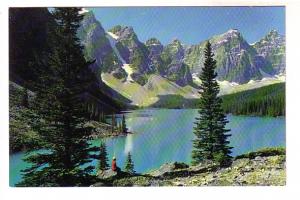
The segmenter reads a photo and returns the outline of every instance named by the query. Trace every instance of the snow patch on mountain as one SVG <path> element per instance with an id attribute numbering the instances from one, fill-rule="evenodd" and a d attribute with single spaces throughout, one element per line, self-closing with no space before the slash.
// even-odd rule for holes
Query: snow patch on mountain
<path id="1" fill-rule="evenodd" d="M 112 37 L 112 38 L 116 40 L 119 39 L 119 38 L 120 37 L 115 34 L 111 32 L 107 32 L 108 35 Z"/>
<path id="2" fill-rule="evenodd" d="M 129 65 L 131 64 L 123 64 L 122 68 L 124 69 L 127 74 L 126 82 L 134 82 L 134 81 L 131 76 L 133 72 L 133 70 L 131 66 Z"/>
<path id="3" fill-rule="evenodd" d="M 115 34 L 108 32 L 107 32 L 108 34 L 106 36 L 108 39 L 112 48 L 113 48 L 114 53 L 116 54 L 118 58 L 122 63 L 123 65 L 126 64 L 125 60 L 123 59 L 118 50 L 116 47 L 116 44 L 117 42 L 113 35 Z"/>
<path id="4" fill-rule="evenodd" d="M 89 10 L 85 8 L 81 8 L 83 9 L 78 12 L 80 15 L 81 15 L 85 13 L 89 12 Z"/>
<path id="5" fill-rule="evenodd" d="M 126 63 L 126 62 L 122 57 L 120 54 L 120 53 L 116 47 L 116 43 L 117 43 L 118 36 L 110 32 L 107 32 L 106 38 L 107 37 L 113 50 L 117 56 L 118 58 L 122 63 L 122 67 L 125 71 L 127 74 L 126 82 L 128 83 L 129 82 L 134 82 L 134 81 L 131 76 L 131 75 L 133 72 L 133 70 L 131 66 L 129 65 L 131 64 Z"/>

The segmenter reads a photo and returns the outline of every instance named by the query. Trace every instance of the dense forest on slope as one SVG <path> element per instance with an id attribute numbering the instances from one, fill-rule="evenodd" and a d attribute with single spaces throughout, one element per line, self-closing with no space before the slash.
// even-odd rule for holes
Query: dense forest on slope
<path id="1" fill-rule="evenodd" d="M 251 90 L 241 92 L 233 94 L 226 95 L 222 97 L 223 101 L 223 107 L 225 112 L 240 115 L 252 115 L 275 116 L 280 116 L 285 115 L 285 83 L 279 83 Z"/>
<path id="2" fill-rule="evenodd" d="M 9 18 L 9 69 L 10 81 L 11 81 L 34 92 L 37 89 L 35 88 L 38 81 L 41 77 L 41 70 L 48 68 L 50 60 L 47 56 L 51 50 L 55 46 L 52 41 L 55 35 L 54 31 L 57 25 L 52 15 L 47 8 L 15 8 L 10 9 Z M 87 87 L 85 91 L 81 95 L 86 102 L 85 103 L 93 104 L 93 108 L 98 109 L 93 111 L 95 113 L 99 113 L 103 111 L 107 113 L 111 113 L 126 108 L 130 101 L 106 85 L 100 80 L 95 78 L 95 74 L 90 73 L 90 76 L 96 80 Z M 96 59 L 94 57 L 91 61 Z"/>
<path id="3" fill-rule="evenodd" d="M 285 83 L 277 83 L 271 85 L 249 90 L 222 96 L 223 104 L 223 108 L 226 113 L 231 113 L 237 115 L 247 115 L 270 116 L 281 116 L 285 115 Z M 188 99 L 178 95 L 161 95 L 159 101 L 150 106 L 156 108 L 168 108 L 172 109 L 191 108 L 197 109 L 198 105 L 199 99 Z"/>
<path id="4" fill-rule="evenodd" d="M 35 122 L 36 118 L 36 113 L 32 108 L 32 101 L 34 94 L 30 91 L 10 81 L 9 86 L 9 118 L 10 134 L 9 143 L 10 149 L 9 147 L 11 153 L 24 150 L 31 150 L 39 148 L 40 141 L 40 137 L 38 133 L 34 131 L 31 125 Z"/>
<path id="5" fill-rule="evenodd" d="M 10 79 L 9 88 L 10 134 L 10 152 L 15 152 L 23 150 L 31 150 L 38 147 L 39 139 L 39 134 L 31 128 L 34 122 L 36 113 L 33 108 L 35 107 L 32 103 L 36 97 L 36 93 L 39 89 L 38 83 L 43 79 L 41 72 L 47 70 L 50 72 L 49 67 L 53 58 L 49 55 L 56 46 L 53 41 L 56 35 L 55 31 L 58 26 L 52 15 L 47 8 L 11 8 L 9 14 L 9 81 Z M 126 108 L 130 101 L 106 85 L 101 80 L 94 78 L 93 72 L 88 75 L 95 80 L 84 89 L 79 95 L 81 103 L 86 105 L 91 120 L 98 120 L 101 113 L 110 114 Z"/>

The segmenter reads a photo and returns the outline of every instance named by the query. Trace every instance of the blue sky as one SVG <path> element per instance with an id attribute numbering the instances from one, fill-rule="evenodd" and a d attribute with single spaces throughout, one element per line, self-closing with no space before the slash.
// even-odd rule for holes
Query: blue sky
<path id="1" fill-rule="evenodd" d="M 160 40 L 163 44 L 167 44 L 175 38 L 179 39 L 185 44 L 196 44 L 209 38 L 214 35 L 223 33 L 232 28 L 238 29 L 249 43 L 252 43 L 259 40 L 271 30 L 275 29 L 281 34 L 285 34 L 285 7 L 105 7 L 92 8 L 96 17 L 100 22 L 106 31 L 116 25 L 123 25 L 132 26 L 137 34 L 139 39 L 144 42 L 151 37 L 155 37 Z"/>

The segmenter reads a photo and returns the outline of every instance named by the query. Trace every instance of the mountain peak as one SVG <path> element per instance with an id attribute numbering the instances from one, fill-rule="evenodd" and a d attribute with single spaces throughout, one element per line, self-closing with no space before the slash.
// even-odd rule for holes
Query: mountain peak
<path id="1" fill-rule="evenodd" d="M 116 35 L 122 39 L 123 38 L 129 38 L 133 37 L 135 38 L 137 37 L 132 26 L 125 26 L 117 25 L 107 31 L 110 32 Z"/>
<path id="2" fill-rule="evenodd" d="M 267 34 L 267 38 L 276 38 L 280 36 L 280 35 L 277 30 L 273 29 Z"/>
<path id="3" fill-rule="evenodd" d="M 85 8 L 82 8 L 79 12 L 80 15 L 85 15 L 85 13 L 91 13 L 93 12 Z"/>
<path id="4" fill-rule="evenodd" d="M 268 43 L 273 43 L 277 45 L 279 45 L 283 43 L 284 43 L 285 38 L 284 37 L 284 36 L 279 34 L 277 30 L 273 29 L 271 31 L 267 33 L 265 37 L 263 38 L 258 42 L 256 42 L 256 44 L 265 43 L 265 44 Z"/>
<path id="5" fill-rule="evenodd" d="M 146 43 L 147 46 L 154 45 L 161 45 L 161 42 L 156 38 L 151 38 L 147 40 Z"/>
<path id="6" fill-rule="evenodd" d="M 170 44 L 170 45 L 175 46 L 182 47 L 181 41 L 179 39 L 175 38 L 174 38 Z"/>
<path id="7" fill-rule="evenodd" d="M 276 36 L 278 33 L 279 32 L 275 29 L 273 29 L 268 33 L 273 35 L 275 34 Z"/>
<path id="8" fill-rule="evenodd" d="M 241 34 L 240 33 L 238 30 L 239 29 L 229 29 L 228 31 L 223 34 L 223 37 L 229 38 L 230 36 L 230 38 L 235 37 L 240 37 Z"/>
<path id="9" fill-rule="evenodd" d="M 239 33 L 239 30 L 234 28 L 232 28 L 228 30 L 227 33 Z"/>
<path id="10" fill-rule="evenodd" d="M 117 25 L 108 30 L 110 32 L 114 33 L 114 34 L 118 32 L 123 32 L 125 31 L 134 32 L 133 27 L 131 26 L 127 26 Z"/>

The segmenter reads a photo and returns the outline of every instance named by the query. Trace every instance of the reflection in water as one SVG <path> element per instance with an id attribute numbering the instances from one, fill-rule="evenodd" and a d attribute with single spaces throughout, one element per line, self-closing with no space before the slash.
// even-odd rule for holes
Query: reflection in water
<path id="1" fill-rule="evenodd" d="M 127 136 L 125 140 L 125 144 L 124 153 L 125 154 L 127 155 L 129 151 L 130 152 L 132 153 L 133 149 L 133 136 L 134 135 L 131 134 L 127 135 Z"/>
<path id="2" fill-rule="evenodd" d="M 190 163 L 191 159 L 192 141 L 194 137 L 193 130 L 195 117 L 198 116 L 197 110 L 189 109 L 149 109 L 147 110 L 137 110 L 125 113 L 126 117 L 126 123 L 129 130 L 132 134 L 124 136 L 103 139 L 107 145 L 108 157 L 110 165 L 113 156 L 116 156 L 118 168 L 124 169 L 127 154 L 130 150 L 136 171 L 141 173 L 150 171 L 159 168 L 163 163 L 177 161 Z M 231 129 L 230 145 L 234 147 L 232 155 L 237 155 L 265 147 L 278 146 L 285 146 L 285 117 L 279 117 L 275 118 L 271 117 L 261 117 L 239 116 L 227 115 L 229 122 L 226 127 Z M 12 186 L 21 180 L 21 175 L 20 170 L 24 169 L 29 165 L 22 160 L 24 154 L 23 152 L 10 155 L 10 185 Z M 100 146 L 100 140 L 94 140 L 92 145 Z M 93 160 L 92 165 L 97 166 L 98 160 Z M 119 121 L 122 115 L 117 115 Z"/>

